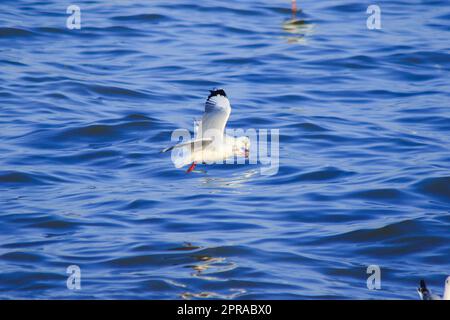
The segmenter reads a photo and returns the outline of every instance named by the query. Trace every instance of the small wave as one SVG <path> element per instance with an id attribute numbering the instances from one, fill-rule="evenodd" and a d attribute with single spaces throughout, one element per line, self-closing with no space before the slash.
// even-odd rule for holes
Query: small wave
<path id="1" fill-rule="evenodd" d="M 0 172 L 0 183 L 11 185 L 40 185 L 61 182 L 65 181 L 57 177 L 46 174 L 38 174 L 30 173 L 15 171 Z"/>
<path id="2" fill-rule="evenodd" d="M 50 220 L 52 221 L 48 221 L 38 222 L 28 225 L 28 227 L 35 228 L 39 228 L 53 230 L 70 230 L 77 226 L 78 224 L 74 222 L 72 222 L 61 220 Z"/>
<path id="3" fill-rule="evenodd" d="M 123 21 L 127 21 L 146 22 L 157 22 L 173 20 L 169 17 L 164 15 L 158 14 L 139 14 L 137 15 L 116 16 L 115 16 L 111 18 L 112 20 Z"/>
<path id="4" fill-rule="evenodd" d="M 417 183 L 413 186 L 419 193 L 439 199 L 442 199 L 450 203 L 450 179 L 449 175 L 444 177 L 426 178 Z"/>
<path id="5" fill-rule="evenodd" d="M 70 30 L 66 29 L 68 28 L 63 28 L 45 27 L 40 27 L 35 30 L 39 33 L 43 33 L 58 34 L 69 34 Z"/>
<path id="6" fill-rule="evenodd" d="M 244 35 L 250 35 L 257 34 L 257 32 L 253 30 L 229 26 L 222 26 L 221 28 L 221 32 L 225 32 L 224 31 L 231 34 Z"/>
<path id="7" fill-rule="evenodd" d="M 154 267 L 168 265 L 177 265 L 184 264 L 194 261 L 190 254 L 187 255 L 183 253 L 179 254 L 175 254 L 156 254 L 136 255 L 125 257 L 116 258 L 105 262 L 107 265 L 118 266 L 125 268 L 132 268 L 148 266 Z"/>
<path id="8" fill-rule="evenodd" d="M 303 122 L 299 123 L 296 123 L 285 126 L 285 128 L 294 129 L 299 129 L 306 132 L 323 132 L 328 131 L 327 129 L 317 124 L 309 122 Z"/>
<path id="9" fill-rule="evenodd" d="M 128 98 L 148 98 L 148 95 L 138 91 L 119 87 L 111 86 L 92 85 L 88 87 L 92 92 L 105 96 L 122 96 Z"/>
<path id="10" fill-rule="evenodd" d="M 0 256 L 0 260 L 7 260 L 17 262 L 35 262 L 42 261 L 44 257 L 35 253 L 27 252 L 15 251 L 13 252 L 9 252 L 4 254 Z"/>
<path id="11" fill-rule="evenodd" d="M 286 184 L 304 182 L 315 182 L 320 183 L 329 182 L 340 179 L 346 178 L 356 174 L 355 172 L 347 171 L 339 169 L 334 167 L 330 167 L 315 171 L 305 173 L 295 174 L 296 170 L 289 170 L 287 171 L 281 167 L 277 177 L 273 179 L 272 183 L 277 184 Z"/>
<path id="12" fill-rule="evenodd" d="M 228 65 L 244 65 L 246 64 L 257 65 L 264 64 L 256 58 L 250 57 L 252 58 L 248 58 L 240 57 L 241 58 L 235 57 L 237 58 L 226 58 L 213 60 L 214 63 L 218 63 Z"/>
<path id="13" fill-rule="evenodd" d="M 141 30 L 125 26 L 110 26 L 106 27 L 86 27 L 82 29 L 82 32 L 74 34 L 84 38 L 88 38 L 101 37 L 105 35 L 105 33 L 110 33 L 115 35 L 113 36 L 119 36 L 132 37 L 144 35 Z"/>
<path id="14" fill-rule="evenodd" d="M 36 34 L 31 31 L 23 29 L 15 28 L 1 27 L 0 30 L 0 39 L 5 38 L 22 38 L 31 37 L 35 35 Z"/>
<path id="15" fill-rule="evenodd" d="M 327 9 L 337 11 L 343 13 L 356 13 L 365 12 L 367 8 L 364 4 L 358 2 L 355 2 L 351 3 L 335 5 L 328 6 Z"/>
<path id="16" fill-rule="evenodd" d="M 10 173 L 5 173 L 0 175 L 0 182 L 3 183 L 20 183 L 18 184 L 35 183 L 39 181 L 34 177 L 32 175 L 20 172 L 8 172 Z"/>
<path id="17" fill-rule="evenodd" d="M 360 69 L 373 69 L 379 67 L 379 62 L 375 59 L 371 57 L 364 55 L 356 55 L 356 56 L 334 59 L 328 59 L 326 60 L 322 59 L 315 61 L 309 64 L 322 65 L 325 63 L 331 67 L 329 68 L 343 69 L 341 68 Z"/>
<path id="18" fill-rule="evenodd" d="M 355 172 L 346 171 L 333 167 L 329 167 L 328 169 L 305 173 L 298 176 L 298 181 L 328 181 L 351 176 L 355 174 Z"/>
<path id="19" fill-rule="evenodd" d="M 39 83 L 57 82 L 62 81 L 67 79 L 66 77 L 58 76 L 23 76 L 21 79 L 28 82 Z"/>
<path id="20" fill-rule="evenodd" d="M 158 203 L 159 205 L 159 201 L 155 200 L 135 200 L 122 207 L 121 211 L 122 210 L 127 211 L 129 210 L 146 209 L 155 207 Z"/>
<path id="21" fill-rule="evenodd" d="M 348 196 L 359 198 L 370 200 L 399 200 L 403 199 L 407 197 L 405 193 L 397 189 L 393 188 L 382 188 L 378 189 L 373 189 L 355 192 Z"/>
<path id="22" fill-rule="evenodd" d="M 27 64 L 16 61 L 9 60 L 3 59 L 1 61 L 0 59 L 0 64 L 6 64 L 14 66 L 18 66 L 22 67 L 23 66 L 27 66 Z"/>
<path id="23" fill-rule="evenodd" d="M 383 240 L 387 240 L 390 238 L 394 238 L 405 235 L 417 233 L 420 234 L 420 223 L 413 219 L 408 219 L 401 221 L 387 224 L 383 226 L 370 229 L 361 229 L 352 231 L 335 236 L 333 236 L 334 240 L 341 241 L 345 241 L 352 242 L 356 241 L 360 243 L 363 242 L 375 242 Z"/>
<path id="24" fill-rule="evenodd" d="M 264 12 L 258 8 L 254 6 L 254 10 L 250 10 L 246 9 L 236 8 L 225 6 L 213 6 L 205 5 L 199 2 L 198 4 L 181 4 L 177 5 L 178 8 L 188 10 L 200 12 L 220 13 L 221 15 L 228 14 L 233 14 L 245 16 L 256 16 L 264 14 Z"/>

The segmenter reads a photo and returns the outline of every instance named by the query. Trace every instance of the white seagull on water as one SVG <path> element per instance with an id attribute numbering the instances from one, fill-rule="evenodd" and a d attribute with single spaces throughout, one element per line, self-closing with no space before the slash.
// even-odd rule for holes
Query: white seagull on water
<path id="1" fill-rule="evenodd" d="M 166 152 L 178 148 L 183 149 L 185 155 L 181 160 L 180 167 L 190 164 L 187 173 L 191 172 L 198 163 L 207 164 L 218 162 L 222 162 L 229 158 L 236 156 L 249 157 L 250 139 L 246 136 L 242 136 L 236 138 L 225 134 L 225 127 L 231 112 L 231 105 L 224 90 L 220 88 L 211 89 L 205 104 L 205 110 L 202 118 L 198 125 L 194 139 L 164 149 L 160 152 Z"/>
<path id="2" fill-rule="evenodd" d="M 433 294 L 432 295 L 431 290 L 428 289 L 424 280 L 422 280 L 421 279 L 419 288 L 417 290 L 419 295 L 422 300 L 450 300 L 450 276 L 446 277 L 444 292 L 442 299 L 439 295 Z"/>

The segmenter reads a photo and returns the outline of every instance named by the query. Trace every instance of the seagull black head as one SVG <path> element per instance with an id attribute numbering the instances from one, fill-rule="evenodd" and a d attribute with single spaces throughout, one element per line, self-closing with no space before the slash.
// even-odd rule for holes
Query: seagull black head
<path id="1" fill-rule="evenodd" d="M 227 96 L 224 90 L 220 88 L 215 88 L 212 90 L 210 90 L 210 94 L 207 99 L 208 100 L 212 97 L 220 95 L 226 97 L 227 97 Z"/>

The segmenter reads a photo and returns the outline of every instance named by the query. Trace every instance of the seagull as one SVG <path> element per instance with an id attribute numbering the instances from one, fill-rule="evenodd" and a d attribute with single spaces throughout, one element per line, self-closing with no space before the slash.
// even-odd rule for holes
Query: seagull
<path id="1" fill-rule="evenodd" d="M 445 284 L 444 294 L 442 298 L 438 295 L 430 293 L 432 291 L 428 289 L 424 280 L 420 280 L 420 284 L 419 288 L 417 288 L 418 293 L 422 301 L 423 300 L 450 300 L 450 277 L 449 275 L 446 279 Z"/>
<path id="2" fill-rule="evenodd" d="M 231 106 L 228 98 L 223 88 L 214 88 L 210 93 L 206 100 L 204 113 L 201 120 L 197 123 L 194 139 L 164 149 L 160 152 L 167 152 L 173 150 L 181 149 L 184 155 L 181 159 L 179 166 L 180 167 L 190 164 L 189 168 L 187 169 L 186 173 L 192 172 L 198 163 L 207 164 L 222 162 L 231 157 L 238 156 L 249 157 L 250 141 L 249 137 L 245 136 L 237 137 L 229 136 L 224 133 L 227 122 L 231 112 Z"/>

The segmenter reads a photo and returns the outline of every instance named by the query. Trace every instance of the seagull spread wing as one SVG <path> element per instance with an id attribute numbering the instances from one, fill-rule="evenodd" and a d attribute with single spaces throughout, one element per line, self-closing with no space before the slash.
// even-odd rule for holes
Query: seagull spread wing
<path id="1" fill-rule="evenodd" d="M 210 93 L 205 104 L 205 110 L 201 121 L 196 121 L 194 127 L 194 139 L 163 149 L 161 152 L 167 152 L 173 150 L 172 156 L 172 160 L 177 168 L 185 165 L 191 163 L 191 165 L 187 172 L 191 172 L 195 166 L 197 162 L 204 162 L 204 156 L 214 159 L 218 157 L 223 158 L 224 133 L 226 124 L 231 112 L 231 106 L 224 89 L 213 89 Z"/>
<path id="2" fill-rule="evenodd" d="M 202 118 L 201 122 L 199 125 L 198 133 L 204 138 L 212 137 L 213 136 L 219 134 L 223 137 L 226 124 L 230 115 L 231 111 L 231 106 L 229 101 L 223 89 L 216 89 L 211 92 L 205 104 L 205 111 Z"/>
<path id="3" fill-rule="evenodd" d="M 192 150 L 196 149 L 194 148 L 202 149 L 208 145 L 213 141 L 211 138 L 201 138 L 203 139 L 198 139 L 190 140 L 186 142 L 175 145 L 161 150 L 161 153 L 167 152 L 172 150 L 176 148 L 181 148 L 190 146 L 191 151 Z"/>

